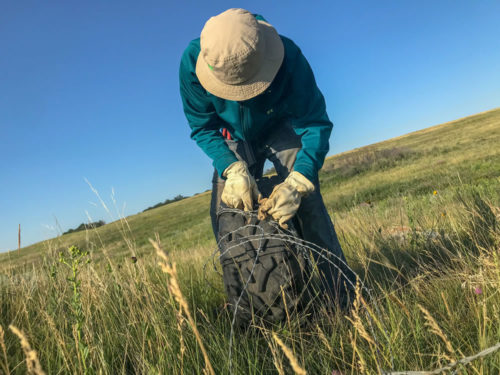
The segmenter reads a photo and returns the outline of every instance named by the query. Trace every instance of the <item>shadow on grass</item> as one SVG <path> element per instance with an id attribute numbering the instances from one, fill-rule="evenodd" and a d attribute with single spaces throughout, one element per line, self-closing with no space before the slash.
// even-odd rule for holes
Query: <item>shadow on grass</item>
<path id="1" fill-rule="evenodd" d="M 401 288 L 417 276 L 434 277 L 446 276 L 451 269 L 468 264 L 482 254 L 495 251 L 500 234 L 499 227 L 493 206 L 477 191 L 457 192 L 456 201 L 460 203 L 465 215 L 453 222 L 453 226 L 447 229 L 430 230 L 424 231 L 415 227 L 400 227 L 389 235 L 379 232 L 374 238 L 374 247 L 376 251 L 367 251 L 368 255 L 367 261 L 364 265 L 358 264 L 354 267 L 354 271 L 370 284 L 378 284 L 390 288 Z"/>

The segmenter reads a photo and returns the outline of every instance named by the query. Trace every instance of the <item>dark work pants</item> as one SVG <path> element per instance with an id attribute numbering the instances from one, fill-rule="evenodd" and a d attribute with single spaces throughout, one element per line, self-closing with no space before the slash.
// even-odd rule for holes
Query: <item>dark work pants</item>
<path id="1" fill-rule="evenodd" d="M 349 293 L 343 287 L 347 286 L 350 291 L 349 282 L 342 276 L 342 272 L 347 275 L 347 279 L 355 284 L 355 277 L 352 273 L 342 262 L 346 262 L 332 222 L 325 206 L 320 192 L 319 181 L 312 181 L 315 186 L 315 191 L 307 196 L 302 198 L 300 207 L 297 213 L 297 217 L 304 240 L 314 243 L 325 250 L 320 254 L 314 254 L 320 275 L 322 290 L 327 292 L 330 298 L 345 300 Z M 284 180 L 293 169 L 297 153 L 301 147 L 301 140 L 287 122 L 256 144 L 252 145 L 242 141 L 226 140 L 229 147 L 234 153 L 238 159 L 244 161 L 248 164 L 250 172 L 256 179 L 262 177 L 264 164 L 266 158 L 272 162 L 279 177 Z M 225 182 L 215 170 L 213 180 L 212 198 L 210 212 L 214 234 L 217 240 L 217 225 L 216 214 L 221 202 L 221 197 Z M 343 271 L 338 272 L 337 266 Z M 337 267 L 333 266 L 330 262 L 334 263 Z"/>

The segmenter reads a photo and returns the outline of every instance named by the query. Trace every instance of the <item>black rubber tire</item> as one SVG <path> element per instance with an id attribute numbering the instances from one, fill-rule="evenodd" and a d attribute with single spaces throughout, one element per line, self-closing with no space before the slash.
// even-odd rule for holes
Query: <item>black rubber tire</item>
<path id="1" fill-rule="evenodd" d="M 223 207 L 218 216 L 219 243 L 220 257 L 226 294 L 233 312 L 238 303 L 237 318 L 239 325 L 244 325 L 255 319 L 273 323 L 283 321 L 288 314 L 292 314 L 300 309 L 307 303 L 308 263 L 304 256 L 304 251 L 300 246 L 288 243 L 281 239 L 261 239 L 259 234 L 279 235 L 283 231 L 276 225 L 267 220 L 261 221 L 254 215 L 245 214 L 243 211 L 227 210 Z M 259 189 L 267 195 L 269 190 L 276 182 L 268 179 L 259 181 Z M 247 239 L 254 235 L 252 240 Z"/>

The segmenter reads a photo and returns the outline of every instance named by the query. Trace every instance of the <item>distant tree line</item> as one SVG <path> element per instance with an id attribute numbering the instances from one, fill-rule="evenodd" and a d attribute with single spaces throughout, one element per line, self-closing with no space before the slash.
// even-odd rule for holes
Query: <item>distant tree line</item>
<path id="1" fill-rule="evenodd" d="M 182 200 L 189 197 L 187 197 L 180 194 L 171 199 L 168 199 L 163 202 L 157 203 L 156 205 L 146 208 L 143 212 L 159 207 L 175 202 Z"/>
<path id="2" fill-rule="evenodd" d="M 70 229 L 62 234 L 67 234 L 75 232 L 84 231 L 82 230 L 93 229 L 102 226 L 106 224 L 105 221 L 101 220 L 99 220 L 99 221 L 87 223 L 83 223 L 78 226 L 77 228 L 71 229 Z"/>

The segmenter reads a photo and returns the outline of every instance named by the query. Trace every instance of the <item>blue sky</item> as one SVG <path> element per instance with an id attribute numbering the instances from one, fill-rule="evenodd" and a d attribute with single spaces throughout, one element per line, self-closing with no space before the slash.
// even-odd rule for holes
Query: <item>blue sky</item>
<path id="1" fill-rule="evenodd" d="M 94 220 L 110 221 L 117 218 L 117 211 L 129 215 L 178 194 L 189 195 L 209 189 L 212 171 L 211 162 L 189 137 L 189 129 L 184 117 L 178 92 L 178 68 L 180 56 L 188 42 L 199 35 L 206 19 L 232 7 L 242 7 L 261 14 L 283 34 L 293 39 L 300 47 L 312 66 L 319 86 L 325 96 L 329 114 L 335 125 L 331 140 L 330 155 L 478 112 L 500 106 L 500 1 L 319 1 L 254 1 L 143 1 L 1 1 L 0 6 L 0 251 L 17 248 L 17 226 L 22 225 L 23 246 L 52 237 L 87 220 L 87 214 Z M 93 185 L 110 208 L 111 215 L 104 210 L 85 179 Z M 117 208 L 113 208 L 112 191 Z"/>

